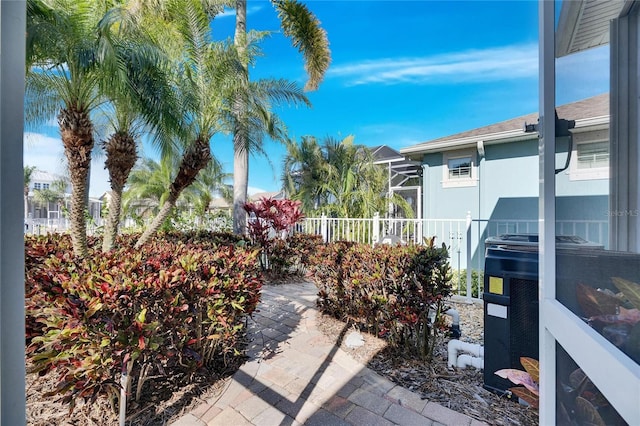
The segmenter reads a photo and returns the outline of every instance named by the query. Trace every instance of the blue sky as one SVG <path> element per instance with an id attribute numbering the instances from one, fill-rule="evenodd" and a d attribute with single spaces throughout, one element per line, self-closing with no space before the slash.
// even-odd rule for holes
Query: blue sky
<path id="1" fill-rule="evenodd" d="M 332 53 L 332 63 L 319 90 L 307 93 L 313 107 L 283 107 L 277 111 L 288 127 L 290 136 L 298 140 L 305 135 L 342 138 L 354 134 L 356 143 L 371 146 L 386 144 L 396 149 L 534 112 L 538 107 L 538 39 L 537 2 L 533 1 L 309 1 L 305 2 L 320 20 L 327 32 Z M 274 31 L 261 45 L 264 54 L 250 71 L 252 78 L 270 77 L 285 78 L 304 84 L 306 79 L 302 57 L 280 32 L 276 13 L 268 1 L 248 0 L 248 28 Z M 558 105 L 606 92 L 608 88 L 608 47 L 603 47 L 561 59 L 557 63 Z M 25 163 L 53 172 L 62 172 L 62 149 L 53 119 L 50 125 L 25 136 Z M 253 156 L 250 160 L 250 193 L 260 190 L 275 191 L 280 188 L 281 165 L 285 154 L 284 147 L 268 140 L 264 146 L 269 158 Z M 233 165 L 231 137 L 219 135 L 212 140 L 212 150 L 231 173 Z M 109 189 L 103 159 L 98 157 L 93 164 L 90 194 L 98 195 Z M 216 18 L 212 25 L 215 38 L 222 39 L 233 35 L 234 15 L 228 12 Z M 155 155 L 150 149 L 145 148 L 145 155 Z M 588 69 L 584 76 L 579 71 Z"/>

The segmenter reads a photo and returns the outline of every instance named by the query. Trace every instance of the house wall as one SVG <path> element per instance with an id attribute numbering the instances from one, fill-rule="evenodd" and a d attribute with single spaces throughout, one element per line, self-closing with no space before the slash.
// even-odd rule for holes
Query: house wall
<path id="1" fill-rule="evenodd" d="M 484 241 L 489 237 L 504 233 L 538 233 L 538 197 L 539 163 L 537 137 L 528 140 L 497 144 L 487 144 L 484 148 L 484 157 L 480 157 L 475 146 L 461 149 L 474 152 L 472 177 L 475 181 L 473 186 L 447 187 L 443 184 L 446 152 L 428 153 L 423 158 L 424 167 L 423 184 L 424 189 L 423 210 L 425 219 L 464 219 L 469 211 L 473 220 L 472 226 L 472 261 L 475 269 L 481 269 L 484 261 Z M 575 180 L 571 180 L 571 167 L 557 175 L 557 221 L 568 221 L 558 225 L 558 234 L 574 235 L 606 245 L 608 240 L 608 230 L 605 222 L 608 217 L 608 179 Z M 568 143 L 566 139 L 558 143 L 556 168 L 564 167 L 567 155 Z M 461 247 L 461 268 L 465 267 L 466 247 Z M 585 138 L 601 136 L 600 132 L 593 132 Z M 571 159 L 572 165 L 576 160 L 575 151 Z M 516 223 L 512 221 L 527 221 L 527 223 Z"/>
<path id="2" fill-rule="evenodd" d="M 538 220 L 538 143 L 536 139 L 508 143 L 485 145 L 485 157 L 480 157 L 476 151 L 473 165 L 475 181 L 475 186 L 457 187 L 443 187 L 443 178 L 444 156 L 442 152 L 426 154 L 423 158 L 425 169 L 423 180 L 424 193 L 423 210 L 425 219 L 463 219 L 469 211 L 474 219 L 487 219 Z M 558 220 L 606 220 L 608 208 L 608 179 L 571 180 L 570 169 L 559 173 L 556 180 L 558 200 Z M 556 155 L 558 168 L 563 167 L 567 157 L 567 146 L 565 142 Z M 570 161 L 575 162 L 575 155 Z"/>

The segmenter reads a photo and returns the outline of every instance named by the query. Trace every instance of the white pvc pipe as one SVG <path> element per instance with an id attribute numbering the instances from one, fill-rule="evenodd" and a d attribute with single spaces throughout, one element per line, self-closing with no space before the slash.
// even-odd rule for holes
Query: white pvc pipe
<path id="1" fill-rule="evenodd" d="M 475 357 L 484 358 L 484 348 L 482 345 L 469 343 L 460 341 L 455 339 L 448 342 L 448 366 L 451 367 L 457 366 L 458 352 L 465 352 Z"/>
<path id="2" fill-rule="evenodd" d="M 446 311 L 443 313 L 452 317 L 452 325 L 456 326 L 460 325 L 459 324 L 460 319 L 458 311 L 455 309 L 451 308 Z"/>
<path id="3" fill-rule="evenodd" d="M 468 366 L 472 366 L 479 369 L 484 369 L 484 358 L 476 357 L 466 354 L 460 354 L 457 359 L 456 366 L 460 368 L 465 368 Z"/>
<path id="4" fill-rule="evenodd" d="M 125 369 L 122 374 L 120 382 L 121 386 L 120 392 L 119 407 L 119 426 L 125 426 L 126 416 L 127 395 L 127 391 L 129 383 L 129 377 Z"/>

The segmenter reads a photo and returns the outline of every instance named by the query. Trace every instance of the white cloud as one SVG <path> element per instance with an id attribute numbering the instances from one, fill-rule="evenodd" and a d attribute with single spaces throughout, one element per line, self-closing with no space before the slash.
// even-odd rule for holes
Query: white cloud
<path id="1" fill-rule="evenodd" d="M 524 44 L 479 50 L 471 50 L 424 57 L 408 58 L 385 58 L 332 66 L 328 72 L 330 76 L 346 78 L 346 85 L 413 83 L 411 84 L 435 84 L 469 82 L 481 82 L 510 79 L 531 78 L 537 77 L 538 61 L 538 50 L 536 44 Z"/>
<path id="2" fill-rule="evenodd" d="M 255 194 L 259 193 L 270 192 L 266 190 L 258 187 L 256 187 L 248 186 L 247 192 L 249 196 L 255 195 Z"/>
<path id="3" fill-rule="evenodd" d="M 235 9 L 224 8 L 226 9 L 223 12 L 216 15 L 215 18 L 219 18 L 234 17 L 236 16 L 236 12 Z M 262 8 L 262 6 L 251 6 L 247 8 L 247 15 L 260 11 Z"/>
<path id="4" fill-rule="evenodd" d="M 24 137 L 24 152 L 23 165 L 34 166 L 41 171 L 45 171 L 60 175 L 68 175 L 67 166 L 62 143 L 59 137 L 52 137 L 44 134 L 32 132 L 25 132 Z M 104 158 L 95 158 L 94 154 L 91 166 L 90 189 L 90 196 L 94 197 L 98 197 L 110 189 L 108 173 L 104 168 Z"/>

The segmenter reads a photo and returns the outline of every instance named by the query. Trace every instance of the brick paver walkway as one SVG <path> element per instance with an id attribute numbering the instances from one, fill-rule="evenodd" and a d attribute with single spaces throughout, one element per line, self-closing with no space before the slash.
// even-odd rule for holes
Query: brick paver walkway
<path id="1" fill-rule="evenodd" d="M 387 380 L 353 359 L 316 328 L 317 311 L 315 307 L 316 289 L 313 284 L 303 283 L 264 287 L 259 311 L 254 314 L 255 322 L 251 328 L 251 343 L 248 349 L 249 359 L 229 380 L 221 394 L 207 401 L 176 421 L 171 426 L 230 426 L 253 425 L 260 426 L 293 425 L 354 425 L 479 426 L 484 424 L 435 403 L 422 400 L 420 396 Z"/>

